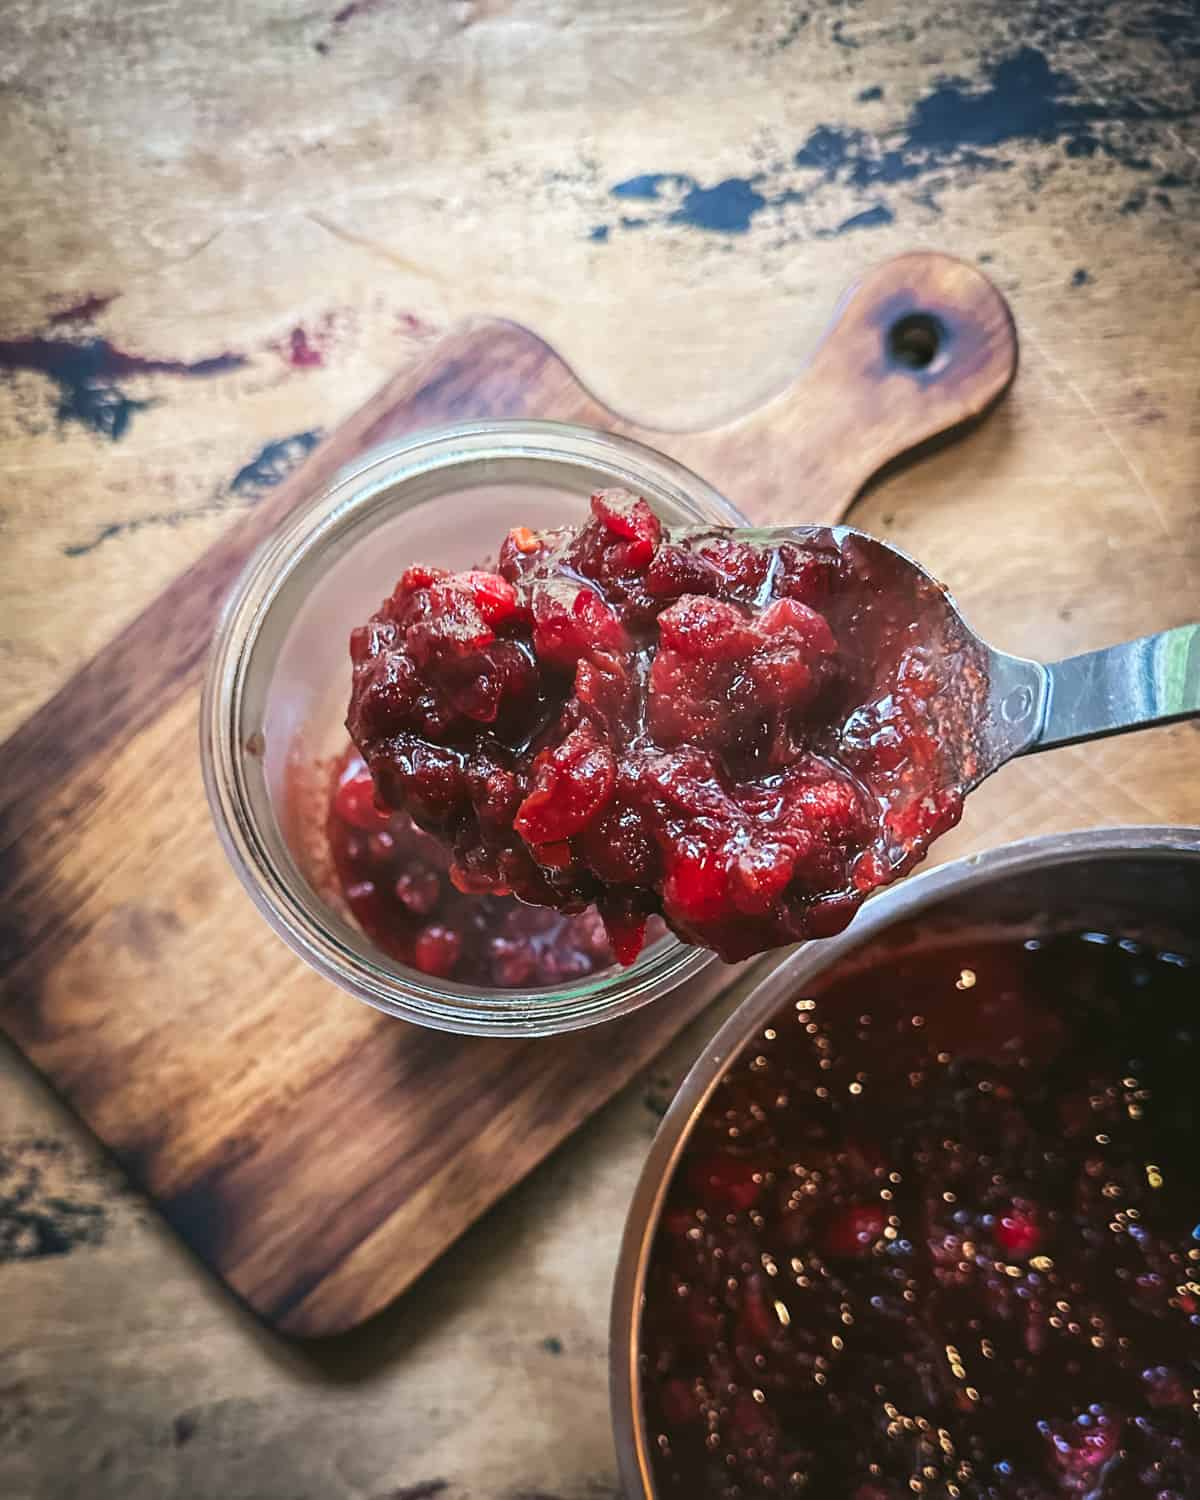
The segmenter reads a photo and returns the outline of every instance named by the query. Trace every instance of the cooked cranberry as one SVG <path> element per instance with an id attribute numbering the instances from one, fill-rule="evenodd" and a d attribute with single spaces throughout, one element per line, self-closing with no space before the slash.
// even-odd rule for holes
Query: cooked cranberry
<path id="1" fill-rule="evenodd" d="M 661 537 L 661 525 L 645 500 L 626 491 L 608 491 L 596 496 L 594 513 L 610 532 L 628 543 L 621 555 L 621 566 L 630 571 L 645 567 L 650 561 Z"/>
<path id="2" fill-rule="evenodd" d="M 347 906 L 371 939 L 385 952 L 431 976 L 500 989 L 555 986 L 574 981 L 613 965 L 615 955 L 599 913 L 593 910 L 571 916 L 495 894 L 498 884 L 496 870 L 489 869 L 472 895 L 470 869 L 451 865 L 449 853 L 438 839 L 416 827 L 407 814 L 381 812 L 374 801 L 374 784 L 357 753 L 350 750 L 340 763 L 330 798 L 327 829 L 334 864 Z M 506 772 L 496 770 L 476 781 L 481 798 L 513 799 Z M 644 916 L 639 916 L 627 942 L 641 946 Z M 619 939 L 626 941 L 619 923 L 614 924 Z"/>
<path id="3" fill-rule="evenodd" d="M 665 1382 L 658 1394 L 659 1401 L 664 1421 L 673 1427 L 685 1427 L 700 1421 L 702 1413 L 695 1393 L 684 1381 L 674 1380 Z"/>
<path id="4" fill-rule="evenodd" d="M 498 625 L 518 613 L 519 605 L 518 597 L 512 585 L 498 575 L 480 570 L 471 570 L 457 576 L 462 586 L 470 595 L 483 618 L 492 626 Z"/>
<path id="5" fill-rule="evenodd" d="M 760 1348 L 768 1344 L 779 1331 L 780 1325 L 776 1312 L 768 1299 L 763 1276 L 753 1276 L 747 1283 L 743 1292 L 737 1331 L 738 1341 L 754 1348 Z"/>
<path id="6" fill-rule="evenodd" d="M 1051 1466 L 1061 1477 L 1066 1493 L 1083 1496 L 1094 1494 L 1100 1476 L 1097 1471 L 1110 1462 L 1116 1451 L 1121 1436 L 1121 1420 L 1097 1404 L 1093 1404 L 1072 1418 L 1039 1422 L 1038 1427 L 1049 1445 Z"/>
<path id="7" fill-rule="evenodd" d="M 376 805 L 375 784 L 369 773 L 364 770 L 341 784 L 336 793 L 334 811 L 338 819 L 352 827 L 366 831 L 387 830 L 392 814 Z"/>
<path id="8" fill-rule="evenodd" d="M 438 924 L 431 924 L 420 931 L 415 940 L 413 952 L 413 964 L 427 974 L 443 977 L 450 975 L 457 965 L 462 949 L 462 937 L 459 932 Z"/>
<path id="9" fill-rule="evenodd" d="M 968 1500 L 1049 1500 L 1054 1497 L 1172 1500 L 1200 1494 L 1200 1426 L 1196 1422 L 1200 1191 L 1196 969 L 1173 954 L 1156 963 L 1143 949 L 1056 935 L 1029 949 L 1015 941 L 885 951 L 875 966 L 834 979 L 783 1007 L 708 1098 L 669 1186 L 647 1270 L 640 1354 L 656 1494 L 702 1500 L 794 1495 L 874 1500 L 945 1494 Z"/>
<path id="10" fill-rule="evenodd" d="M 460 892 L 508 894 L 573 915 L 595 901 L 621 963 L 636 958 L 646 917 L 659 912 L 681 937 L 735 959 L 844 926 L 867 893 L 907 872 L 961 813 L 962 793 L 947 765 L 937 706 L 956 676 L 984 671 L 960 642 L 939 650 L 913 644 L 925 586 L 872 557 L 848 533 L 814 530 L 803 541 L 763 547 L 718 530 L 669 536 L 644 499 L 623 490 L 595 494 L 588 524 L 540 535 L 518 527 L 501 544 L 497 572 L 410 566 L 378 613 L 352 636 L 353 685 L 348 724 L 385 806 L 409 814 L 452 850 L 452 878 Z"/>
<path id="11" fill-rule="evenodd" d="M 533 761 L 532 789 L 519 808 L 514 823 L 515 828 L 531 846 L 562 842 L 587 828 L 612 796 L 616 773 L 610 749 L 583 729 L 575 731 L 552 751 L 544 751 Z"/>
<path id="12" fill-rule="evenodd" d="M 838 1211 L 826 1229 L 822 1242 L 825 1252 L 834 1257 L 861 1257 L 867 1255 L 882 1235 L 886 1224 L 886 1216 L 879 1207 L 872 1205 L 852 1205 Z"/>
<path id="13" fill-rule="evenodd" d="M 736 1398 L 731 1416 L 730 1424 L 735 1441 L 741 1444 L 753 1444 L 760 1441 L 771 1431 L 772 1423 L 769 1411 L 751 1395 L 741 1395 Z"/>
<path id="14" fill-rule="evenodd" d="M 434 911 L 442 897 L 442 883 L 437 873 L 419 863 L 414 863 L 396 879 L 394 889 L 397 900 L 409 911 L 417 915 L 428 915 Z M 393 851 L 396 844 L 393 837 Z"/>
<path id="15" fill-rule="evenodd" d="M 994 1228 L 994 1237 L 1004 1252 L 1015 1257 L 1024 1258 L 1034 1254 L 1042 1242 L 1042 1233 L 1033 1215 L 1028 1209 L 1013 1207 L 999 1217 Z"/>
<path id="16" fill-rule="evenodd" d="M 743 1210 L 752 1207 L 759 1197 L 762 1187 L 761 1171 L 750 1160 L 721 1153 L 696 1158 L 689 1166 L 689 1178 L 702 1203 L 707 1207 L 722 1212 L 728 1209 Z"/>

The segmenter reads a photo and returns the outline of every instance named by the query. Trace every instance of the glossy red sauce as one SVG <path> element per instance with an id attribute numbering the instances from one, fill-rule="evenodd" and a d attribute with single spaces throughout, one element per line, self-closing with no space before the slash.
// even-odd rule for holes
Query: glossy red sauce
<path id="1" fill-rule="evenodd" d="M 450 876 L 459 890 L 505 894 L 570 913 L 596 902 L 621 962 L 637 957 L 647 916 L 660 911 L 676 934 L 735 960 L 783 943 L 838 931 L 869 892 L 906 872 L 960 815 L 962 798 L 944 756 L 936 711 L 954 673 L 979 672 L 967 653 L 922 638 L 910 568 L 871 554 L 851 533 L 816 530 L 802 544 L 757 545 L 720 531 L 671 536 L 642 500 L 622 491 L 593 496 L 591 521 L 576 531 L 512 532 L 501 548 L 497 573 L 410 567 L 379 611 L 351 637 L 354 677 L 348 724 L 386 806 L 405 811 L 454 850 Z"/>
<path id="2" fill-rule="evenodd" d="M 509 896 L 461 894 L 449 879 L 450 854 L 442 842 L 416 827 L 406 814 L 387 811 L 376 806 L 373 783 L 357 753 L 352 751 L 340 762 L 332 789 L 327 822 L 329 845 L 342 897 L 364 931 L 378 947 L 396 959 L 431 976 L 494 989 L 555 987 L 581 979 L 613 965 L 613 953 L 601 921 L 595 910 L 568 917 L 550 909 L 528 906 Z"/>
<path id="3" fill-rule="evenodd" d="M 687 1144 L 659 1223 L 648 1278 L 641 1353 L 644 1411 L 658 1494 L 695 1500 L 790 1496 L 853 1500 L 1037 1500 L 1082 1496 L 1183 1500 L 1200 1494 L 1200 982 L 1187 960 L 1094 932 L 1033 942 L 982 942 L 902 956 L 786 1006 L 718 1086 Z"/>

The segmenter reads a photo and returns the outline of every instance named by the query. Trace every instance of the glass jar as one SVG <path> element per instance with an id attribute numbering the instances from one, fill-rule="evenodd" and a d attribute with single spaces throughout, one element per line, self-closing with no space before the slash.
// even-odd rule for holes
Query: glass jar
<path id="1" fill-rule="evenodd" d="M 375 449 L 352 464 L 324 494 L 296 510 L 251 560 L 231 595 L 218 626 L 201 707 L 201 752 L 206 790 L 218 833 L 235 870 L 270 925 L 311 967 L 360 999 L 397 1017 L 449 1031 L 500 1036 L 552 1034 L 594 1024 L 661 997 L 716 959 L 669 936 L 650 945 L 629 969 L 616 966 L 555 987 L 493 990 L 430 976 L 383 954 L 356 925 L 327 877 L 323 799 L 328 789 L 328 768 L 347 744 L 344 722 L 350 679 L 348 636 L 391 591 L 405 566 L 419 560 L 454 568 L 480 565 L 514 524 L 538 529 L 579 523 L 591 492 L 617 486 L 641 493 L 668 526 L 745 525 L 747 519 L 698 476 L 648 447 L 607 433 L 549 422 L 495 420 L 430 431 Z"/>

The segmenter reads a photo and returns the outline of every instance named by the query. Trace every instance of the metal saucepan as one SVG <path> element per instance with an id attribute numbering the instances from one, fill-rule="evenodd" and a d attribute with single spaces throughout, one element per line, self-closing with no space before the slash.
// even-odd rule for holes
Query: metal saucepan
<path id="1" fill-rule="evenodd" d="M 870 900 L 845 934 L 801 947 L 771 972 L 724 1024 L 688 1074 L 662 1122 L 635 1190 L 627 1220 L 615 1281 L 611 1328 L 611 1399 L 621 1478 L 628 1500 L 654 1500 L 655 1493 L 643 1419 L 638 1354 L 645 1277 L 661 1207 L 691 1130 L 724 1072 L 787 999 L 837 967 L 854 966 L 920 938 L 984 929 L 1055 931 L 1084 925 L 1113 930 L 1193 954 L 1200 950 L 1200 827 L 1132 827 L 1094 830 L 1026 840 L 956 861 L 911 879 Z"/>

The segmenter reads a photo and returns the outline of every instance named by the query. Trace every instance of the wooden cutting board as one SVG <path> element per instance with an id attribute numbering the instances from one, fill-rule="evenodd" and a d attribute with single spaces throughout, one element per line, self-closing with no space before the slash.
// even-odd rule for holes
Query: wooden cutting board
<path id="1" fill-rule="evenodd" d="M 219 606 L 249 554 L 291 508 L 368 447 L 418 429 L 484 416 L 551 418 L 618 430 L 651 443 L 699 471 L 757 521 L 835 521 L 881 467 L 980 416 L 1004 392 L 1016 369 L 1016 340 L 1006 303 L 979 271 L 942 256 L 915 253 L 880 266 L 845 297 L 829 333 L 794 384 L 771 402 L 716 430 L 683 434 L 649 432 L 603 408 L 548 346 L 524 328 L 495 320 L 463 327 L 384 387 L 230 535 L 211 549 L 0 749 L 0 1022 L 9 1036 L 107 1146 L 194 1251 L 266 1322 L 297 1336 L 328 1335 L 351 1327 L 392 1300 L 470 1224 L 626 1082 L 731 978 L 726 969 L 606 1027 L 549 1040 L 479 1040 L 419 1029 L 379 1015 L 314 976 L 266 928 L 223 860 L 204 802 L 197 753 L 197 710 L 204 663 Z"/>

